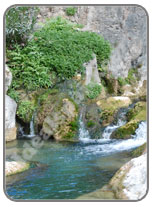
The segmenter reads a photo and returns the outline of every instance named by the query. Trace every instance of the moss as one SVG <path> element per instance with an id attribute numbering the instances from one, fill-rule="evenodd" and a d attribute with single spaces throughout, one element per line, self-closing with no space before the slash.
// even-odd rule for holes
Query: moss
<path id="1" fill-rule="evenodd" d="M 140 122 L 136 120 L 133 120 L 129 122 L 123 126 L 117 129 L 112 133 L 111 138 L 120 139 L 127 139 L 131 137 L 131 134 L 132 136 L 135 132 L 135 131 L 138 127 Z"/>
<path id="2" fill-rule="evenodd" d="M 71 131 L 70 131 L 62 137 L 64 138 L 62 139 L 69 139 L 67 140 L 72 139 L 75 137 L 75 133 Z"/>
<path id="3" fill-rule="evenodd" d="M 87 122 L 87 127 L 90 128 L 94 126 L 95 126 L 95 122 L 91 120 Z"/>
<path id="4" fill-rule="evenodd" d="M 133 120 L 137 120 L 142 121 L 146 120 L 146 102 L 137 102 L 134 107 L 133 109 L 132 107 L 132 109 L 128 111 L 127 115 L 128 121 Z"/>
<path id="5" fill-rule="evenodd" d="M 144 144 L 132 151 L 131 154 L 132 158 L 138 157 L 142 155 L 145 150 L 147 145 L 146 144 L 145 142 Z"/>
<path id="6" fill-rule="evenodd" d="M 115 113 L 117 112 L 119 108 L 123 107 L 127 107 L 131 102 L 130 101 L 126 102 L 128 101 L 115 100 L 113 97 L 109 97 L 111 98 L 104 99 L 97 102 L 97 104 L 102 110 L 101 114 L 101 118 L 103 121 L 103 125 L 107 125 L 111 122 L 113 121 Z"/>
<path id="7" fill-rule="evenodd" d="M 25 171 L 29 169 L 31 167 L 30 163 L 25 163 L 24 163 L 22 168 L 21 166 L 21 168 L 17 170 L 18 169 L 13 170 L 8 173 L 6 173 L 6 176 L 14 175 Z"/>

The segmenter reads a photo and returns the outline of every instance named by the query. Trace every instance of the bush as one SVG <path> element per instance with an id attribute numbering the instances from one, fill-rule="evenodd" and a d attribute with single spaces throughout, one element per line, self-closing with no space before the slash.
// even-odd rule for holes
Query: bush
<path id="1" fill-rule="evenodd" d="M 13 99 L 18 103 L 19 101 L 19 93 L 12 88 L 10 88 L 7 93 L 8 95 L 9 96 Z"/>
<path id="2" fill-rule="evenodd" d="M 17 113 L 18 117 L 24 121 L 25 122 L 30 122 L 31 119 L 34 112 L 36 108 L 32 102 L 28 101 L 23 101 L 21 102 L 20 102 L 18 106 Z"/>
<path id="3" fill-rule="evenodd" d="M 36 21 L 36 18 L 38 10 L 36 7 L 23 7 L 18 6 L 11 8 L 7 11 L 6 16 L 6 43 L 7 47 L 13 47 L 13 44 L 16 43 L 20 44 L 22 43 L 26 43 L 27 39 L 28 35 L 29 36 L 33 29 L 33 27 Z"/>
<path id="4" fill-rule="evenodd" d="M 93 58 L 91 54 L 95 53 L 97 57 L 98 64 L 101 64 L 103 61 L 108 60 L 111 52 L 111 48 L 109 42 L 105 41 L 102 37 L 95 33 L 86 31 L 86 32 L 76 31 L 77 25 L 68 22 L 60 18 L 56 18 L 58 19 L 53 19 L 46 23 L 43 28 L 36 32 L 35 32 L 33 37 L 28 43 L 26 47 L 22 48 L 18 45 L 15 46 L 15 50 L 8 50 L 7 53 L 8 58 L 10 61 L 8 65 L 11 69 L 13 76 L 13 88 L 24 88 L 34 90 L 37 88 L 46 88 L 50 87 L 54 84 L 54 80 L 59 81 L 67 79 L 70 79 L 78 73 L 83 73 L 85 69 L 83 66 L 83 63 L 87 62 Z"/>
<path id="5" fill-rule="evenodd" d="M 97 96 L 101 93 L 102 87 L 101 85 L 95 83 L 91 83 L 87 85 L 87 89 L 86 93 L 87 97 L 91 99 L 95 99 L 97 97 L 99 97 Z"/>
<path id="6" fill-rule="evenodd" d="M 69 8 L 65 8 L 67 9 L 65 10 L 67 15 L 70 16 L 74 16 L 77 11 L 77 8 L 73 7 L 67 7 Z"/>

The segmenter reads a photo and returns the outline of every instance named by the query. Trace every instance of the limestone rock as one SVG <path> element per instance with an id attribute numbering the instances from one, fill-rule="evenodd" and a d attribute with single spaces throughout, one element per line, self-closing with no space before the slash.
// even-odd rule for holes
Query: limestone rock
<path id="1" fill-rule="evenodd" d="M 87 85 L 92 82 L 100 84 L 101 83 L 97 67 L 97 61 L 96 56 L 97 55 L 93 54 L 93 59 L 88 62 L 89 63 L 84 63 L 83 65 L 86 69 L 85 85 Z"/>
<path id="2" fill-rule="evenodd" d="M 5 166 L 5 175 L 7 176 L 19 173 L 24 171 L 30 168 L 30 164 L 25 162 L 19 161 L 6 161 Z"/>
<path id="3" fill-rule="evenodd" d="M 117 172 L 113 177 L 109 183 L 113 190 L 115 194 L 118 199 L 127 199 L 136 200 L 140 199 L 144 196 L 145 196 L 147 189 L 147 154 L 145 154 L 133 159 L 127 163 L 117 171 Z"/>
<path id="4" fill-rule="evenodd" d="M 10 96 L 5 95 L 5 130 L 6 138 L 5 136 L 6 141 L 11 141 L 15 139 L 16 139 L 16 130 L 15 121 L 16 111 L 17 105 L 15 101 L 9 97 Z"/>
<path id="5" fill-rule="evenodd" d="M 71 126 L 74 124 L 75 125 L 76 118 L 78 114 L 75 103 L 66 96 L 66 95 L 62 93 L 58 93 L 55 95 L 53 95 L 47 99 L 42 107 L 41 112 L 38 112 L 38 119 L 37 121 L 39 125 L 42 125 L 42 129 L 40 133 L 40 135 L 46 138 L 52 137 L 57 140 L 67 139 L 71 139 L 75 133 L 75 127 Z"/>
<path id="6" fill-rule="evenodd" d="M 12 80 L 12 74 L 9 69 L 7 65 L 5 65 L 5 94 L 7 92 L 8 88 L 11 84 Z"/>

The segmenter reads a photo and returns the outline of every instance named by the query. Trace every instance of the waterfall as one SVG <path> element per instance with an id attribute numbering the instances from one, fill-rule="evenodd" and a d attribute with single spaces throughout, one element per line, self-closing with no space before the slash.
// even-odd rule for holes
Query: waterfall
<path id="1" fill-rule="evenodd" d="M 30 136 L 35 136 L 34 123 L 34 115 L 32 115 L 32 118 L 30 122 Z"/>
<path id="2" fill-rule="evenodd" d="M 82 142 L 90 142 L 91 138 L 90 137 L 89 132 L 85 127 L 84 123 L 82 119 L 82 113 L 80 114 L 79 123 L 79 140 Z"/>
<path id="3" fill-rule="evenodd" d="M 80 142 L 85 144 L 82 149 L 82 153 L 91 154 L 101 154 L 102 156 L 106 156 L 113 153 L 120 152 L 133 149 L 140 146 L 146 142 L 147 140 L 147 122 L 145 121 L 141 122 L 136 130 L 134 135 L 132 135 L 130 139 L 124 140 L 125 139 L 120 140 L 116 139 L 110 139 L 110 136 L 114 130 L 126 124 L 126 117 L 127 109 L 122 111 L 118 114 L 118 118 L 116 124 L 107 126 L 103 132 L 101 137 L 98 139 L 91 139 L 89 132 L 85 127 L 85 124 L 83 123 L 82 114 L 80 114 L 79 123 L 79 138 Z"/>
<path id="4" fill-rule="evenodd" d="M 140 146 L 146 142 L 147 140 L 147 122 L 145 121 L 146 122 L 141 122 L 135 133 L 136 134 L 132 136 L 132 138 L 125 140 L 120 140 L 107 138 L 103 138 L 99 139 L 95 142 L 90 142 L 93 143 L 97 143 L 97 144 L 85 146 L 84 147 L 83 153 L 90 154 L 101 154 L 102 156 L 106 156 L 109 154 L 113 154 L 113 153 L 125 151 L 133 149 Z"/>

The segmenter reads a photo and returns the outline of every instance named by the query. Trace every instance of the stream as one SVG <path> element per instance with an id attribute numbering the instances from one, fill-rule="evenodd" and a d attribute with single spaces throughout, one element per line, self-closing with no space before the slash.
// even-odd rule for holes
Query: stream
<path id="1" fill-rule="evenodd" d="M 14 199 L 26 199 L 24 200 L 33 199 L 74 199 L 82 195 L 99 189 L 109 182 L 109 181 L 115 173 L 120 167 L 131 159 L 129 152 L 133 149 L 145 143 L 147 138 L 147 123 L 142 121 L 132 138 L 127 140 L 120 140 L 110 139 L 110 136 L 113 131 L 126 123 L 125 116 L 125 110 L 120 115 L 116 124 L 107 126 L 103 132 L 100 139 L 95 140 L 91 138 L 88 131 L 85 127 L 81 115 L 79 121 L 79 134 L 78 132 L 79 142 L 67 142 L 45 141 L 43 146 L 37 150 L 36 154 L 32 157 L 32 161 L 40 163 L 39 166 L 31 168 L 25 172 L 15 175 L 10 176 L 6 178 L 6 191 L 9 196 Z M 20 155 L 24 149 L 25 142 L 30 144 L 31 140 L 29 139 L 19 139 L 11 143 L 7 143 L 6 158 L 9 158 L 10 154 L 15 151 Z M 31 128 L 33 135 L 34 133 L 31 122 Z"/>

